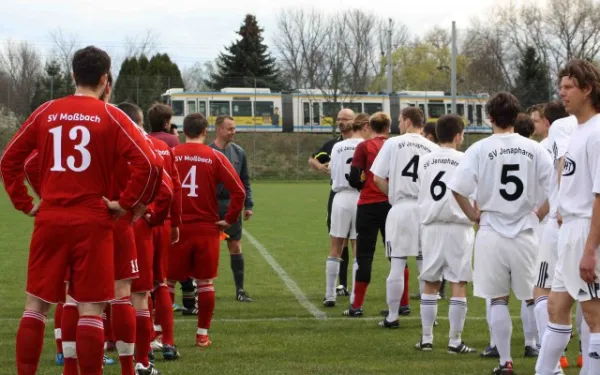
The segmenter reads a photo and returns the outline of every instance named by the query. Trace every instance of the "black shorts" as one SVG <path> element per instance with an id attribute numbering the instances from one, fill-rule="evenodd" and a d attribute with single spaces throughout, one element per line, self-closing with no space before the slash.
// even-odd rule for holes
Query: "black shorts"
<path id="1" fill-rule="evenodd" d="M 329 234 L 331 227 L 331 214 L 332 206 L 335 194 L 337 194 L 332 190 L 330 190 L 327 207 L 327 224 L 328 234 Z"/>
<path id="2" fill-rule="evenodd" d="M 228 240 L 241 240 L 242 236 L 242 213 L 237 221 L 230 226 L 225 232 L 229 236 Z M 219 200 L 218 203 L 219 214 L 220 220 L 223 220 L 228 210 L 229 200 Z"/>

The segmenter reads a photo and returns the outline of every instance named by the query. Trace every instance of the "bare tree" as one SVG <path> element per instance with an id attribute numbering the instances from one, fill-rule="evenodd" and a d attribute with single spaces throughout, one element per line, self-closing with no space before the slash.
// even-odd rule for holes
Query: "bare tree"
<path id="1" fill-rule="evenodd" d="M 209 89 L 206 83 L 210 78 L 212 73 L 214 73 L 214 66 L 211 60 L 203 63 L 197 62 L 190 67 L 186 68 L 182 71 L 182 77 L 184 85 L 187 90 L 196 91 L 200 91 Z"/>
<path id="2" fill-rule="evenodd" d="M 346 23 L 347 32 L 342 36 L 341 41 L 343 44 L 349 66 L 349 82 L 348 86 L 351 91 L 366 91 L 370 85 L 373 78 L 377 70 L 379 60 L 377 55 L 377 18 L 371 13 L 366 13 L 360 10 L 350 10 L 344 16 Z"/>
<path id="3" fill-rule="evenodd" d="M 69 35 L 64 34 L 61 28 L 59 28 L 49 33 L 54 45 L 53 48 L 53 54 L 59 62 L 62 70 L 67 73 L 71 71 L 72 67 L 72 60 L 78 44 L 77 39 L 73 34 Z"/>
<path id="4" fill-rule="evenodd" d="M 125 42 L 125 49 L 126 57 L 138 57 L 138 58 L 142 55 L 149 56 L 157 51 L 158 44 L 159 38 L 158 34 L 152 29 L 147 29 L 144 33 L 126 37 Z"/>
<path id="5" fill-rule="evenodd" d="M 277 26 L 278 32 L 275 38 L 275 48 L 279 55 L 280 70 L 291 88 L 303 88 L 305 76 L 304 57 L 302 52 L 300 40 L 305 30 L 305 23 L 306 11 L 299 9 L 289 9 L 280 12 Z"/>
<path id="6" fill-rule="evenodd" d="M 0 69 L 4 74 L 5 79 L 1 80 L 8 86 L 0 88 L 7 91 L 4 105 L 11 111 L 20 115 L 26 115 L 30 113 L 30 102 L 34 94 L 37 82 L 42 70 L 42 62 L 39 53 L 35 50 L 33 46 L 25 42 L 16 43 L 12 42 L 8 42 L 0 55 Z"/>

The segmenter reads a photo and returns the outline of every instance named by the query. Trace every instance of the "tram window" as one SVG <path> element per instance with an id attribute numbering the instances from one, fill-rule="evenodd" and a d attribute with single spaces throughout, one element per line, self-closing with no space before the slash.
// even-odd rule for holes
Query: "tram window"
<path id="1" fill-rule="evenodd" d="M 196 101 L 194 100 L 189 100 L 187 103 L 188 106 L 187 111 L 188 115 L 190 113 L 196 113 Z"/>
<path id="2" fill-rule="evenodd" d="M 382 108 L 382 104 L 380 103 L 364 103 L 364 110 L 367 114 L 371 115 L 377 112 L 381 112 L 383 110 Z"/>
<path id="3" fill-rule="evenodd" d="M 255 116 L 270 116 L 272 115 L 274 110 L 274 106 L 273 102 L 260 101 L 256 101 L 258 102 L 255 102 Z"/>
<path id="4" fill-rule="evenodd" d="M 206 112 L 206 102 L 204 101 L 199 101 L 198 109 L 198 113 L 200 113 L 206 117 L 207 113 Z"/>
<path id="5" fill-rule="evenodd" d="M 432 103 L 428 104 L 428 117 L 431 118 L 439 118 L 445 115 L 445 107 L 443 103 L 437 103 L 433 104 Z"/>
<path id="6" fill-rule="evenodd" d="M 171 106 L 173 110 L 173 115 L 176 116 L 184 116 L 184 101 L 182 100 L 172 100 Z"/>
<path id="7" fill-rule="evenodd" d="M 330 117 L 336 119 L 337 114 L 341 108 L 339 103 L 326 102 L 324 103 L 323 104 L 323 113 L 324 117 Z"/>
<path id="8" fill-rule="evenodd" d="M 225 101 L 210 101 L 210 116 L 212 116 L 229 115 L 230 113 L 229 107 L 230 103 L 231 102 Z"/>
<path id="9" fill-rule="evenodd" d="M 352 110 L 353 112 L 357 113 L 361 113 L 362 111 L 362 103 L 344 103 L 343 106 L 343 108 L 347 108 Z"/>

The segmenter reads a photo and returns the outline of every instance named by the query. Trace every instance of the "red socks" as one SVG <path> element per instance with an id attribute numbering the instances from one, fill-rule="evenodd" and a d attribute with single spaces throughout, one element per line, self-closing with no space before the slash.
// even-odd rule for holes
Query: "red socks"
<path id="1" fill-rule="evenodd" d="M 111 305 L 107 304 L 102 315 L 104 331 L 105 333 L 105 342 L 114 342 L 115 340 L 113 333 L 111 319 Z"/>
<path id="2" fill-rule="evenodd" d="M 369 284 L 365 282 L 357 281 L 355 283 L 355 290 L 354 303 L 352 304 L 352 308 L 355 309 L 361 308 L 363 305 L 366 292 Z"/>
<path id="3" fill-rule="evenodd" d="M 135 359 L 137 363 L 140 363 L 146 367 L 149 367 L 149 360 L 148 356 L 150 348 L 150 344 L 154 333 L 152 321 L 149 310 L 136 310 L 136 342 Z"/>
<path id="4" fill-rule="evenodd" d="M 77 329 L 76 348 L 79 365 L 81 371 L 81 375 L 102 375 L 104 348 L 104 329 L 101 317 L 93 316 L 81 316 L 78 323 Z"/>
<path id="5" fill-rule="evenodd" d="M 63 375 L 78 375 L 79 373 L 76 350 L 77 324 L 78 324 L 79 316 L 78 307 L 74 304 L 66 303 L 63 308 L 61 327 L 62 335 L 62 342 L 64 358 L 64 364 Z"/>
<path id="6" fill-rule="evenodd" d="M 130 302 L 130 296 L 111 301 L 112 313 L 112 332 L 113 330 L 122 371 L 120 375 L 135 375 L 133 357 L 136 338 L 136 314 Z"/>
<path id="7" fill-rule="evenodd" d="M 175 300 L 175 283 L 169 282 L 167 282 L 168 289 L 171 300 L 171 305 L 174 304 Z"/>
<path id="8" fill-rule="evenodd" d="M 167 285 L 161 285 L 154 291 L 155 299 L 155 316 L 157 323 L 162 327 L 162 343 L 167 345 L 174 346 L 174 335 L 173 330 L 174 320 L 171 299 Z"/>
<path id="9" fill-rule="evenodd" d="M 16 345 L 16 353 L 17 375 L 35 375 L 37 370 L 42 350 L 46 320 L 46 316 L 38 312 L 30 311 L 25 310 L 21 320 L 17 334 Z"/>
<path id="10" fill-rule="evenodd" d="M 215 305 L 215 295 L 214 288 L 213 284 L 204 284 L 198 286 L 198 328 L 209 330 L 214 311 Z"/>
<path id="11" fill-rule="evenodd" d="M 405 266 L 404 275 L 404 289 L 400 304 L 400 306 L 408 306 L 409 304 L 409 268 Z"/>
<path id="12" fill-rule="evenodd" d="M 56 305 L 54 317 L 54 324 L 55 328 L 54 333 L 55 331 L 56 352 L 58 354 L 63 353 L 62 344 L 62 332 L 61 327 L 62 319 L 63 305 L 64 304 L 60 303 Z"/>

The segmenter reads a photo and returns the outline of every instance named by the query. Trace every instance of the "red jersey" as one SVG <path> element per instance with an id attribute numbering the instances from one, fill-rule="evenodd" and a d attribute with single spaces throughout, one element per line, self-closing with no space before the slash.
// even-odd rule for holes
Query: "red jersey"
<path id="1" fill-rule="evenodd" d="M 165 175 L 170 181 L 173 197 L 168 218 L 171 220 L 171 227 L 178 227 L 181 222 L 182 201 L 181 184 L 178 171 L 175 165 L 175 160 L 172 149 L 166 143 L 150 134 L 149 138 L 153 145 L 155 152 L 163 158 L 164 162 L 163 166 Z"/>
<path id="2" fill-rule="evenodd" d="M 38 171 L 39 165 L 39 155 L 37 150 L 34 150 L 26 160 L 24 165 L 25 177 L 28 183 L 34 191 L 37 196 L 40 197 L 41 185 Z"/>
<path id="3" fill-rule="evenodd" d="M 131 177 L 119 201 L 121 207 L 128 210 L 139 203 L 148 204 L 152 197 L 154 186 L 160 170 L 153 151 L 133 122 L 119 109 L 98 99 L 85 96 L 70 96 L 43 104 L 30 116 L 10 142 L 0 162 L 0 172 L 7 192 L 15 208 L 29 214 L 33 206 L 33 198 L 29 195 L 24 182 L 24 163 L 35 149 L 39 154 L 38 166 L 40 197 L 43 201 L 42 209 L 45 205 L 66 208 L 82 208 L 90 210 L 106 210 L 101 198 L 109 196 L 113 172 L 120 157 L 129 162 Z"/>
<path id="4" fill-rule="evenodd" d="M 379 136 L 360 143 L 356 147 L 351 166 L 357 167 L 364 172 L 366 176 L 363 189 L 361 190 L 358 205 L 385 202 L 389 201 L 387 195 L 383 194 L 375 184 L 373 174 L 370 170 L 372 164 L 387 138 L 382 136 Z"/>
<path id="5" fill-rule="evenodd" d="M 215 224 L 219 219 L 218 205 L 216 191 L 218 183 L 222 183 L 230 193 L 230 203 L 224 220 L 231 224 L 237 221 L 244 206 L 245 190 L 240 179 L 232 165 L 223 154 L 206 145 L 197 143 L 187 143 L 173 148 L 176 166 L 181 177 L 182 199 L 182 223 L 201 223 L 210 228 L 216 228 Z"/>

